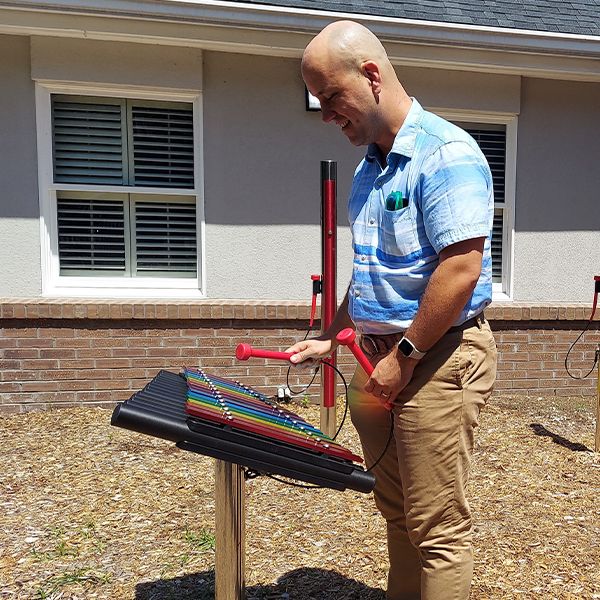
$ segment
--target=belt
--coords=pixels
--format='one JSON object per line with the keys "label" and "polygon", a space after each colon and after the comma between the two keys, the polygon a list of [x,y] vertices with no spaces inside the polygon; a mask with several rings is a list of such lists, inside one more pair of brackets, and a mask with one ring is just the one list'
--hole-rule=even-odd
{"label": "belt", "polygon": [[[381,354],[388,353],[400,340],[404,336],[404,331],[388,334],[379,335],[373,334],[361,334],[359,345],[368,358]],[[451,327],[447,330],[445,335],[452,333],[459,332],[472,327],[476,327],[480,328],[485,321],[484,313],[482,312],[459,325]]]}

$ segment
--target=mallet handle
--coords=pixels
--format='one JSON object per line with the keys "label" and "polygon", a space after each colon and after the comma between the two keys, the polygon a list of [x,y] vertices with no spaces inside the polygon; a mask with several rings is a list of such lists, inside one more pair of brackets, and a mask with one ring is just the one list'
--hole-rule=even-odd
{"label": "mallet handle", "polygon": [[358,345],[355,340],[356,336],[356,332],[351,328],[347,328],[342,330],[337,334],[336,339],[341,345],[346,345],[354,355],[358,362],[369,376],[373,373],[373,367],[366,356]]}
{"label": "mallet handle", "polygon": [[268,358],[280,360],[285,360],[289,361],[293,353],[282,352],[265,350],[254,348],[249,344],[240,343],[236,348],[236,358],[239,360],[247,360],[251,357],[262,358]]}

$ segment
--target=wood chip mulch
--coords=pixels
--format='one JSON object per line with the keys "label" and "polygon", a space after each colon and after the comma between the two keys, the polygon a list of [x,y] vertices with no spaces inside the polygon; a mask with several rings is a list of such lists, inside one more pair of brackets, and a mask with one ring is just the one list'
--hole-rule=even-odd
{"label": "wood chip mulch", "polygon": [[[111,412],[104,409],[69,408],[63,410],[1,417],[0,458],[0,599],[72,599],[199,600],[214,598],[214,533],[213,460],[177,449],[174,444],[109,426]],[[475,573],[471,598],[477,600],[504,600],[514,598],[600,599],[600,454],[594,453],[595,398],[494,398],[482,415],[470,488],[471,501],[475,516]],[[248,599],[383,600],[387,565],[384,526],[370,495],[322,490],[302,490],[262,477],[246,482],[246,582]],[[355,432],[348,422],[338,441],[360,453]],[[293,405],[289,408],[318,425],[318,407]]]}

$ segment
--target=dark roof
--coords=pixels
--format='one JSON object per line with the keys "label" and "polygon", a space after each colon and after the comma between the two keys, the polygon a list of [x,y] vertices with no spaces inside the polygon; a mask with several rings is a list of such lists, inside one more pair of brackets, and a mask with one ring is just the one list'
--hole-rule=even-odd
{"label": "dark roof", "polygon": [[530,30],[544,32],[556,32],[565,34],[600,35],[600,0],[578,0],[574,1],[552,0],[414,0],[408,1],[394,0],[243,0],[248,3],[274,6],[358,14],[459,24]]}

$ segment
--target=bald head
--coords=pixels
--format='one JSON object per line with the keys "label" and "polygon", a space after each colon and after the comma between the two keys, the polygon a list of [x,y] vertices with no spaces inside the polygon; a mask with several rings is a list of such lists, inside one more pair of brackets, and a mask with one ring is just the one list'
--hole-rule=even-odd
{"label": "bald head", "polygon": [[383,71],[393,70],[383,46],[379,40],[369,29],[358,23],[351,21],[337,21],[327,26],[309,43],[304,52],[302,60],[302,67],[303,73],[307,70],[322,68],[324,65],[333,66],[337,69],[359,70],[361,65],[367,61],[375,61]]}
{"label": "bald head", "polygon": [[383,46],[377,37],[365,27],[353,21],[337,21],[324,28],[307,46],[302,57],[302,75],[308,90],[320,100],[322,120],[332,122],[339,126],[350,142],[356,145],[377,144],[386,155],[411,105],[411,101],[399,81]]}

